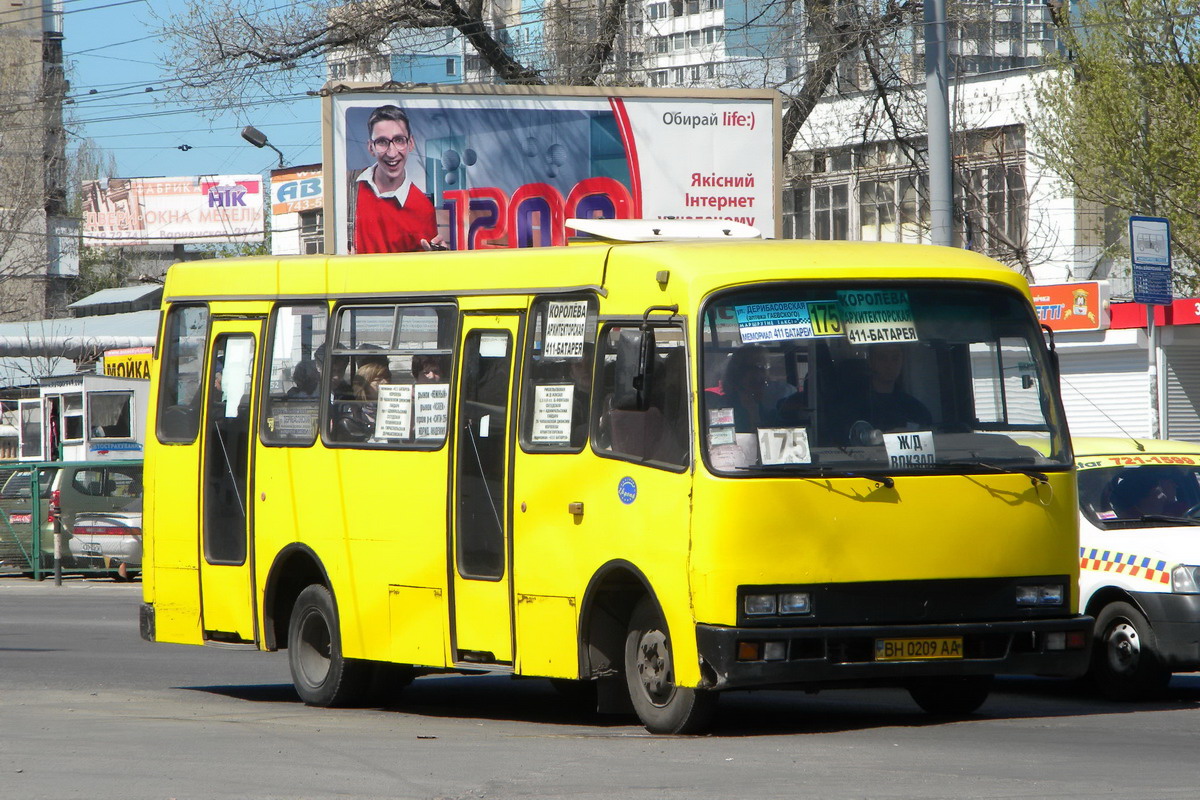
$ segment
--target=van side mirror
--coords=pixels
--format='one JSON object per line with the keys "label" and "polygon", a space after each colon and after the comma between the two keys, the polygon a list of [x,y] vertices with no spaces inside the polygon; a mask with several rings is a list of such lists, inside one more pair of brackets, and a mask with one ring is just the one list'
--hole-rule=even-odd
{"label": "van side mirror", "polygon": [[655,345],[654,330],[647,325],[637,329],[624,329],[619,332],[616,348],[615,379],[613,407],[619,410],[646,410],[649,404],[648,400],[652,386]]}

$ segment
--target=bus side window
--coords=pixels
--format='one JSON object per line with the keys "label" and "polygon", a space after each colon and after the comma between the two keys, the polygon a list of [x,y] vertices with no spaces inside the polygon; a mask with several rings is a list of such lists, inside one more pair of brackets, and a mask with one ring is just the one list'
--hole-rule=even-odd
{"label": "bus side window", "polygon": [[270,330],[266,385],[262,404],[261,437],[264,444],[306,446],[313,444],[318,434],[323,360],[327,326],[327,308],[323,305],[313,304],[298,306],[278,306],[275,310]]}
{"label": "bus side window", "polygon": [[344,306],[338,309],[336,328],[328,361],[328,373],[322,397],[328,407],[326,442],[337,444],[417,449],[442,448],[447,435],[453,373],[457,310],[449,303],[432,304]]}
{"label": "bus side window", "polygon": [[199,431],[202,408],[203,364],[208,328],[208,311],[206,306],[173,306],[168,312],[163,341],[157,403],[157,433],[159,441],[166,443],[192,443]]}
{"label": "bus side window", "polygon": [[566,298],[540,298],[533,303],[532,326],[524,372],[521,437],[523,449],[528,452],[578,452],[586,445],[591,408],[597,317],[597,302],[594,296]]}
{"label": "bus side window", "polygon": [[643,410],[621,409],[614,407],[616,369],[610,369],[615,360],[620,327],[612,326],[606,329],[601,338],[604,362],[594,432],[596,450],[637,461],[680,467],[688,465],[691,438],[688,417],[687,361],[682,329],[673,327],[655,328],[654,362],[651,366],[647,408]]}

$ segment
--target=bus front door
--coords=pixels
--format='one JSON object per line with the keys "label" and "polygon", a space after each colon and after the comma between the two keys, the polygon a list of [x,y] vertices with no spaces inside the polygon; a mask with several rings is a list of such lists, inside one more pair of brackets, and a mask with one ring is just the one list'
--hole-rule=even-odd
{"label": "bus front door", "polygon": [[453,497],[452,551],[454,555],[452,611],[454,660],[460,663],[512,664],[513,657],[512,630],[509,449],[513,446],[512,402],[513,366],[520,319],[517,315],[465,316],[462,332],[455,452],[455,487]]}
{"label": "bus front door", "polygon": [[202,621],[205,640],[229,643],[252,643],[257,641],[249,510],[251,460],[254,436],[253,407],[256,343],[261,333],[261,322],[241,320],[214,320],[211,331],[204,418],[203,455],[200,479],[202,488],[200,573]]}

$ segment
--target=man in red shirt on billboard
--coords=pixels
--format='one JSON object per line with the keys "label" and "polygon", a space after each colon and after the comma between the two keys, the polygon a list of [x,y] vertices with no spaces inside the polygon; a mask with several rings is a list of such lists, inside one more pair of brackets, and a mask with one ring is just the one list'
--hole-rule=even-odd
{"label": "man in red shirt on billboard", "polygon": [[438,233],[434,207],[429,198],[415,186],[406,173],[407,159],[415,148],[407,115],[398,106],[386,105],[374,109],[368,120],[368,148],[377,162],[360,173],[356,182],[354,253],[382,253],[445,249],[445,243]]}

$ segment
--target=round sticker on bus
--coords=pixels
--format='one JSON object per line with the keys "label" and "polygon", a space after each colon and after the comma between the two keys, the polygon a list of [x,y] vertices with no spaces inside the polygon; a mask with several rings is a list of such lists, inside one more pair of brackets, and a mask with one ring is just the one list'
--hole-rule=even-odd
{"label": "round sticker on bus", "polygon": [[637,494],[637,488],[635,480],[631,477],[625,476],[618,482],[617,493],[619,498],[623,504],[631,504],[635,501]]}

